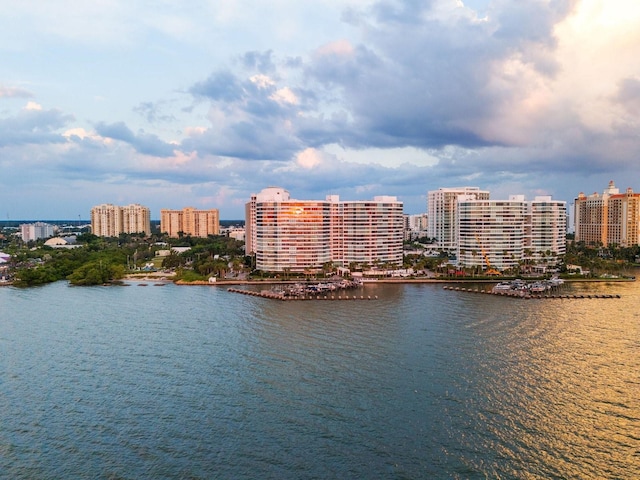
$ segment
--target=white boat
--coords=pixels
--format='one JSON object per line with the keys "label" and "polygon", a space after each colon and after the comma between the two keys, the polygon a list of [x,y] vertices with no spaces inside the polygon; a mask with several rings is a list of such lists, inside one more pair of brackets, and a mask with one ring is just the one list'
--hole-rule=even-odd
{"label": "white boat", "polygon": [[531,284],[529,288],[529,290],[533,293],[539,293],[543,292],[547,290],[547,288],[545,284],[538,282],[534,282],[536,283]]}
{"label": "white boat", "polygon": [[502,282],[495,285],[492,290],[495,291],[508,291],[512,290],[512,284],[507,282]]}
{"label": "white boat", "polygon": [[559,286],[564,284],[564,280],[558,277],[554,277],[548,280],[548,281],[551,286]]}

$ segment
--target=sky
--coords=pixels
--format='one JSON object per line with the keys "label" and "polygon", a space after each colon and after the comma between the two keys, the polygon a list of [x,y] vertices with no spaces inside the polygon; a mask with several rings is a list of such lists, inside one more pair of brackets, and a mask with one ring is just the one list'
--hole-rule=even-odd
{"label": "sky", "polygon": [[549,195],[570,205],[578,193],[602,192],[612,179],[618,188],[640,190],[640,2],[633,0],[321,0],[302,2],[298,0],[92,0],[0,0],[0,220],[89,219],[92,205],[140,203],[150,208],[152,219],[159,219],[161,208],[218,208],[222,220],[242,219],[250,195],[272,185],[288,189],[292,198],[317,200],[336,193],[342,200],[367,200],[380,195],[397,196],[408,215],[426,212],[427,192],[443,187],[475,186],[491,191],[491,199],[506,199],[510,194]]}

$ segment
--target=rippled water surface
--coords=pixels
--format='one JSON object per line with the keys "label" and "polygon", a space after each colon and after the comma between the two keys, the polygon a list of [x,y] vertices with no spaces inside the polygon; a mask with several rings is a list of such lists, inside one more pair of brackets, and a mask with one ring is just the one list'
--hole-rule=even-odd
{"label": "rippled water surface", "polygon": [[68,478],[463,478],[619,478],[640,478],[640,283],[570,284],[567,293],[619,293],[619,299],[523,300],[445,290],[438,284],[368,285],[362,293],[378,300],[282,302],[228,292],[224,287],[146,286],[74,288],[63,282],[32,289],[0,288],[0,477],[21,479]]}

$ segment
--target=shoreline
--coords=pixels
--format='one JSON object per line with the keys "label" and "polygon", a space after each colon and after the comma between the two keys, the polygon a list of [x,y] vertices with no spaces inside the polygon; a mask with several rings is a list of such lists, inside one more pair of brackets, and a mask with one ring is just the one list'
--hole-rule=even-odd
{"label": "shoreline", "polygon": [[[181,286],[213,286],[258,285],[270,286],[303,283],[315,283],[328,281],[328,279],[292,280],[271,279],[257,280],[224,279],[211,282],[203,280],[191,281],[175,280],[174,275],[162,274],[130,274],[113,283],[132,283],[137,282],[142,283],[165,284],[171,283]],[[424,278],[402,278],[364,279],[362,284],[447,284],[484,283],[488,284],[515,279],[510,277],[503,277],[492,279],[484,279],[438,278],[426,277]],[[635,282],[636,278],[561,278],[567,283],[608,283]],[[13,282],[0,282],[0,287],[8,287],[13,286]],[[537,278],[524,279],[522,280],[536,281],[541,279]]]}
{"label": "shoreline", "polygon": [[[174,280],[166,279],[160,281],[169,282],[183,286],[223,286],[246,285],[277,285],[301,283],[314,283],[327,281],[327,279],[301,280],[276,280],[272,279],[260,280],[247,280],[227,279],[210,282],[202,280],[189,282],[181,280]],[[400,279],[374,279],[364,280],[362,284],[420,284],[431,283],[435,284],[456,283],[498,283],[506,280],[505,278],[497,279],[465,279],[421,278],[404,278]],[[571,279],[561,278],[567,283],[581,283],[634,282],[636,278],[577,278]],[[143,281],[159,281],[158,279],[148,278],[144,278]],[[125,278],[125,280],[137,280],[141,277],[135,278]],[[540,278],[532,278],[531,281],[536,281]]]}

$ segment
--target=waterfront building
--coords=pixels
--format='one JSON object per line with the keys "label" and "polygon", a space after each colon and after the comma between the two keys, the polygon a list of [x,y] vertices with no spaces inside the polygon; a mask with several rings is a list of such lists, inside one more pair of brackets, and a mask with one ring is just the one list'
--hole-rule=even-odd
{"label": "waterfront building", "polygon": [[251,194],[250,201],[245,204],[245,253],[248,255],[255,255],[257,241],[256,232],[257,216],[256,218],[258,195],[261,202],[278,202],[289,201],[290,195],[287,190],[277,187],[269,187],[264,189],[258,194]]}
{"label": "waterfront building", "polygon": [[575,241],[583,242],[587,245],[616,245],[624,247],[634,246],[640,244],[640,195],[629,188],[622,194],[616,186],[612,180],[601,195],[596,192],[588,196],[581,192],[574,202]]}
{"label": "waterfront building", "polygon": [[552,257],[562,256],[566,253],[567,213],[566,202],[553,200],[551,196],[536,196],[533,201],[527,203],[528,215],[525,228],[525,255],[533,260],[544,261]]}
{"label": "waterfront building", "polygon": [[116,237],[123,233],[144,233],[147,235],[151,235],[150,218],[150,212],[148,208],[138,204],[131,204],[127,206],[118,206],[111,204],[102,204],[91,208],[91,230],[94,235],[105,237]]}
{"label": "waterfront building", "polygon": [[627,188],[625,192],[613,195],[609,199],[607,212],[608,218],[607,245],[617,245],[621,247],[630,247],[640,244],[640,193],[634,193],[633,188]]}
{"label": "waterfront building", "polygon": [[160,231],[172,237],[177,237],[181,234],[204,238],[210,235],[219,235],[220,230],[219,221],[219,209],[199,210],[189,206],[180,210],[161,209],[161,214]]}
{"label": "waterfront building", "polygon": [[474,200],[489,200],[490,196],[489,191],[481,190],[477,187],[468,187],[441,188],[428,192],[427,207],[427,215],[428,219],[427,236],[436,240],[438,248],[441,250],[452,253],[457,250],[458,226],[458,202],[463,200],[467,201]]}
{"label": "waterfront building", "polygon": [[36,222],[31,224],[24,224],[20,225],[21,235],[22,240],[26,242],[53,237],[55,229],[53,225],[46,223],[40,222]]}
{"label": "waterfront building", "polygon": [[374,197],[373,201],[345,201],[339,202],[337,197],[331,202],[337,205],[337,215],[332,216],[331,221],[334,228],[332,256],[332,260],[347,267],[352,263],[373,266],[379,265],[398,266],[402,265],[403,255],[403,204],[392,196],[380,196]]}
{"label": "waterfront building", "polygon": [[426,213],[422,214],[412,215],[404,215],[404,241],[411,241],[417,238],[423,237],[427,236],[428,221],[428,217]]}
{"label": "waterfront building", "polygon": [[511,196],[509,200],[476,200],[466,199],[458,202],[458,223],[457,256],[459,265],[465,267],[485,267],[487,271],[494,270],[502,271],[517,265],[524,255],[526,206],[523,196]]}
{"label": "waterfront building", "polygon": [[348,266],[353,263],[370,265],[383,264],[398,266],[402,263],[403,220],[402,205],[395,197],[381,196],[369,201],[341,201],[337,195],[328,195],[325,200],[293,200],[287,190],[276,187],[270,187],[253,196],[246,205],[246,253],[256,255],[256,269],[279,272],[303,272],[320,271],[328,262],[340,266]]}
{"label": "waterfront building", "polygon": [[522,261],[553,261],[566,252],[566,202],[554,201],[548,196],[537,197],[532,201],[526,201],[523,195],[511,195],[508,200],[462,200],[458,202],[458,223],[457,256],[459,265],[465,267],[482,267],[488,271],[495,270],[501,271],[518,266]]}

